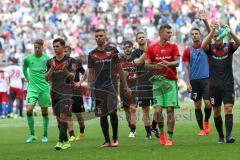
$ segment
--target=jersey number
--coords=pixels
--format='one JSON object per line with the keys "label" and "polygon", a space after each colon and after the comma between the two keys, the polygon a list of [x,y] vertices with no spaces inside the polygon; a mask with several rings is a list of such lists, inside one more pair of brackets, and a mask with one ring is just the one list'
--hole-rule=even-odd
{"label": "jersey number", "polygon": [[11,72],[11,78],[19,78],[20,74],[20,72],[21,71],[12,69]]}

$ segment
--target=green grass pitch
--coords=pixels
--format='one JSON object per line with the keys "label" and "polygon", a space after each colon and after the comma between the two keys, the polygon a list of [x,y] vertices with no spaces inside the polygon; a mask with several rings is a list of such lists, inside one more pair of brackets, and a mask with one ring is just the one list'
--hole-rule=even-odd
{"label": "green grass pitch", "polygon": [[[38,140],[30,144],[24,143],[29,133],[27,126],[27,122],[26,117],[22,119],[8,119],[0,120],[0,160],[76,160],[153,160],[235,160],[239,159],[240,151],[240,111],[239,103],[236,103],[234,110],[234,122],[233,135],[237,141],[233,144],[217,144],[217,133],[211,116],[211,125],[212,131],[210,135],[202,137],[197,136],[198,128],[195,119],[194,109],[192,104],[181,104],[181,107],[187,107],[187,110],[180,110],[176,111],[176,125],[173,140],[175,146],[169,147],[160,146],[158,140],[153,136],[151,141],[145,141],[145,135],[146,135],[141,118],[141,110],[138,108],[139,116],[137,124],[137,136],[133,139],[128,138],[129,130],[125,118],[124,112],[119,112],[119,147],[115,148],[107,148],[103,149],[98,147],[103,143],[103,138],[99,123],[99,119],[94,119],[86,121],[85,140],[80,142],[73,142],[71,148],[67,150],[57,151],[54,148],[58,139],[58,132],[55,117],[51,117],[49,128],[49,142],[44,144],[40,142],[42,134],[42,120],[41,116],[35,117],[35,127]],[[75,133],[79,133],[78,126],[75,121]]]}

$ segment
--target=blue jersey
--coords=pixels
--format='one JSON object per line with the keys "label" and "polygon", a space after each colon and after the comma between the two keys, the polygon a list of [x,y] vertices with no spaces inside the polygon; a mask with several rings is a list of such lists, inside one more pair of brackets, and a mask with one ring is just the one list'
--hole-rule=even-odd
{"label": "blue jersey", "polygon": [[206,54],[202,48],[195,48],[192,46],[190,46],[187,51],[186,49],[184,52],[183,59],[184,62],[189,62],[189,72],[190,80],[201,79],[210,77],[209,76],[209,69],[208,58]]}

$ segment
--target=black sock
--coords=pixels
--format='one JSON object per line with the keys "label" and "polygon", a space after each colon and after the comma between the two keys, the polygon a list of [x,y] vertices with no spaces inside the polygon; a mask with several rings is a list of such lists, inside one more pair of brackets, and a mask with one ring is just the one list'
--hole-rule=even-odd
{"label": "black sock", "polygon": [[23,101],[21,100],[19,100],[18,111],[19,109],[19,114],[22,118],[23,114]]}
{"label": "black sock", "polygon": [[67,142],[68,141],[68,137],[66,133],[64,140],[64,142]]}
{"label": "black sock", "polygon": [[152,129],[156,129],[157,123],[154,119],[152,122]]}
{"label": "black sock", "polygon": [[195,109],[195,113],[197,122],[200,129],[202,130],[203,128],[203,114],[201,109]]}
{"label": "black sock", "polygon": [[69,136],[72,137],[70,136],[75,136],[74,131],[74,130],[70,131],[69,132]]}
{"label": "black sock", "polygon": [[58,117],[57,119],[57,126],[60,132],[60,121]]}
{"label": "black sock", "polygon": [[148,135],[151,135],[151,126],[145,126],[145,129]]}
{"label": "black sock", "polygon": [[134,133],[136,129],[136,126],[134,125],[130,125],[130,129],[132,133],[133,132]]}
{"label": "black sock", "polygon": [[168,138],[171,138],[172,140],[173,135],[173,131],[168,131]]}
{"label": "black sock", "polygon": [[111,126],[112,124],[113,137],[111,137],[115,140],[118,139],[118,118],[116,110],[115,113],[114,111],[111,115],[110,113]]}
{"label": "black sock", "polygon": [[80,133],[82,133],[83,135],[85,127],[84,125],[84,127],[80,127]]}
{"label": "black sock", "polygon": [[225,116],[225,121],[226,133],[226,137],[229,138],[231,137],[231,134],[233,126],[233,115],[232,114],[228,114],[226,115]]}
{"label": "black sock", "polygon": [[215,126],[219,135],[219,137],[223,138],[224,137],[223,130],[223,124],[222,117],[220,116],[216,117],[214,117]]}
{"label": "black sock", "polygon": [[105,140],[105,142],[110,142],[109,133],[109,126],[107,116],[104,116],[100,118],[100,121],[102,130]]}
{"label": "black sock", "polygon": [[205,106],[204,110],[205,114],[205,122],[208,122],[211,115],[212,109],[213,108],[206,108]]}
{"label": "black sock", "polygon": [[67,122],[62,121],[61,123],[60,121],[60,129],[59,138],[59,142],[63,142],[68,140],[67,135]]}
{"label": "black sock", "polygon": [[160,132],[163,132],[164,130],[164,123],[162,122],[158,122],[158,124]]}

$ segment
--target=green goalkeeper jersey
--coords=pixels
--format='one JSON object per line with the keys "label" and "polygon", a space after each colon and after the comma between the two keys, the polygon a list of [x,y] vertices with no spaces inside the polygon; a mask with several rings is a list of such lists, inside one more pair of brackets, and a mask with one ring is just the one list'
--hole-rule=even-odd
{"label": "green goalkeeper jersey", "polygon": [[47,69],[46,62],[51,58],[44,53],[43,53],[41,57],[38,57],[34,54],[32,54],[24,58],[23,65],[23,71],[24,75],[28,82],[28,91],[38,92],[42,93],[43,92],[48,92],[50,89],[49,85],[45,78],[45,74]]}

